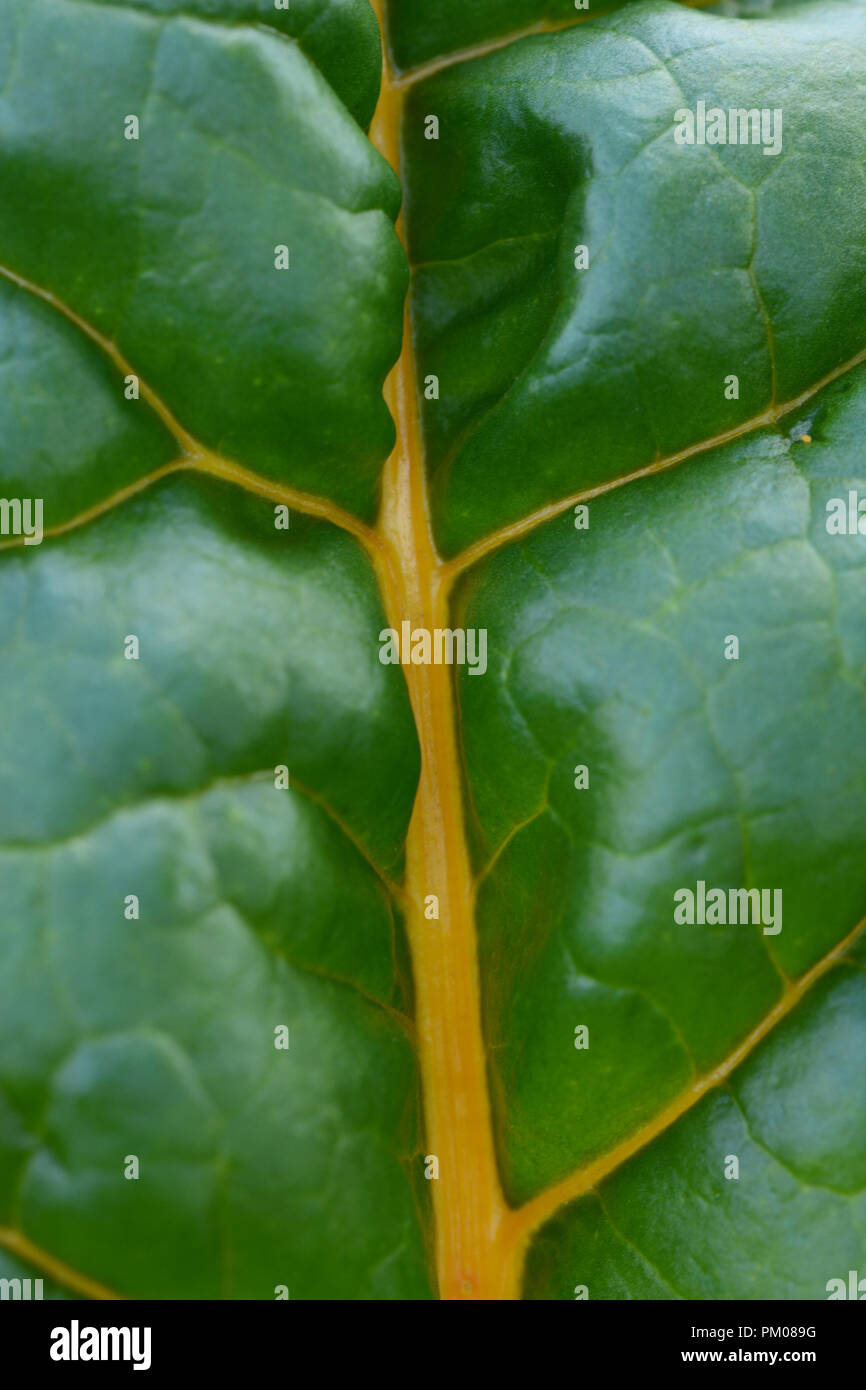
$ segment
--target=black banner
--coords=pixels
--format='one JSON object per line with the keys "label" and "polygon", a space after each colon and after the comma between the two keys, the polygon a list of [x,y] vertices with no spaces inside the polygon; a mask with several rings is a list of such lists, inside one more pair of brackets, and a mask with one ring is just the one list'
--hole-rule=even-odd
{"label": "black banner", "polygon": [[[302,1305],[290,1303],[127,1302],[112,1304],[7,1301],[0,1304],[0,1322],[6,1366],[15,1359],[23,1370],[58,1378],[133,1375],[159,1380],[167,1374],[249,1374],[254,1368],[281,1367],[292,1378],[311,1354],[332,1374],[341,1354],[355,1360],[383,1335],[403,1337],[409,1332],[407,1307],[400,1307],[398,1328],[378,1322],[375,1308],[356,1304]],[[477,1357],[493,1371],[503,1352],[512,1355],[514,1334],[528,1352],[527,1336],[555,1336],[557,1344],[541,1343],[544,1364],[550,1366],[550,1353],[561,1354],[560,1333],[568,1340],[574,1370],[592,1371],[593,1377],[640,1369],[665,1373],[675,1367],[699,1371],[708,1367],[808,1367],[824,1375],[856,1362],[863,1339],[864,1321],[860,1311],[831,1302],[580,1303],[545,1313],[524,1304],[519,1313],[511,1309],[507,1339],[476,1341]],[[454,1374],[452,1332],[465,1342],[466,1314],[427,1324],[428,1312],[421,1311],[420,1334],[435,1336],[422,1352],[425,1380],[439,1358],[444,1374]],[[383,1343],[393,1377],[395,1342]],[[482,1313],[477,1332],[490,1332]],[[418,1369],[409,1367],[406,1374],[417,1379]]]}

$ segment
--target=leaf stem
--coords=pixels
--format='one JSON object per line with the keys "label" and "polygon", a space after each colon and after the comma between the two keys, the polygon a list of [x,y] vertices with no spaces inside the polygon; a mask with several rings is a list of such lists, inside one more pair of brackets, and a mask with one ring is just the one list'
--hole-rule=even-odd
{"label": "leaf stem", "polygon": [[[407,840],[406,872],[407,928],[415,981],[416,1019],[427,1147],[439,1162],[433,1189],[439,1293],[444,1300],[497,1299],[517,1296],[517,1268],[508,1257],[509,1210],[500,1184],[492,1126],[481,1018],[472,879],[464,829],[462,784],[451,670],[445,665],[407,665],[405,670],[422,752],[421,777]],[[389,623],[399,631],[402,620],[429,630],[448,626],[448,584],[432,537],[419,424],[410,314],[406,303],[402,354],[385,384],[385,395],[397,427],[397,444],[384,469],[379,532],[392,558],[379,574]],[[373,0],[383,39],[383,85],[370,137],[400,175],[401,95],[388,61],[381,0]],[[438,900],[438,917],[425,916],[425,901]]]}

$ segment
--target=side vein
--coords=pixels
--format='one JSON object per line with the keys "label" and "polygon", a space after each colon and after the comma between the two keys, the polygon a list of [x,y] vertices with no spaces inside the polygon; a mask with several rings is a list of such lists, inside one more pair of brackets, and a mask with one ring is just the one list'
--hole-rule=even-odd
{"label": "side vein", "polygon": [[819,979],[839,963],[866,927],[865,917],[850,932],[807,971],[786,988],[775,1005],[718,1066],[688,1087],[656,1116],[613,1149],[587,1163],[559,1182],[552,1185],[510,1214],[511,1234],[516,1245],[524,1249],[532,1234],[562,1206],[589,1192],[690,1110],[712,1089],[724,1083],[731,1074],[799,1003]]}
{"label": "side vein", "polygon": [[[544,19],[522,29],[469,46],[435,58],[394,75],[393,84],[397,89],[404,89],[435,74],[509,46],[525,38],[574,28],[616,12],[614,7],[603,7],[594,11],[559,20]],[[702,9],[719,2],[717,0],[678,0],[686,8]]]}
{"label": "side vein", "polygon": [[62,1286],[71,1290],[88,1299],[101,1300],[121,1300],[123,1296],[74,1269],[37,1245],[21,1232],[10,1228],[0,1227],[0,1246],[25,1261]]}
{"label": "side vein", "polygon": [[586,502],[631,483],[664,472],[685,461],[747,435],[758,429],[773,426],[786,415],[798,409],[827,386],[866,361],[866,347],[847,361],[837,366],[794,398],[777,406],[772,405],[759,414],[726,431],[656,460],[631,472],[582,490],[544,506],[488,534],[443,564],[443,581],[448,583],[483,558],[560,515],[579,503]]}
{"label": "side vein", "polygon": [[[206,473],[272,501],[284,503],[300,513],[320,518],[352,534],[365,549],[384,587],[393,586],[393,554],[380,525],[373,529],[326,497],[311,494],[263,476],[209,450],[183,427],[168,406],[134,369],[114,344],[51,292],[0,264],[0,275],[50,305],[106,353],[121,374],[137,376],[140,394],[180,445],[181,456],[56,527],[45,529],[44,536],[60,535],[87,524],[169,474],[184,469]],[[642,479],[668,470],[681,463],[775,423],[800,407],[827,386],[866,361],[866,347],[792,399],[764,411],[737,426],[624,474],[552,502],[488,534],[450,559],[442,562],[432,549],[437,563],[437,581],[444,597],[464,570],[575,506]],[[380,152],[387,148],[382,125],[382,101],[370,133]],[[389,111],[402,106],[400,87],[393,84],[387,88]],[[0,543],[0,551],[23,545],[23,536]],[[399,160],[399,144],[395,135],[392,152]],[[414,391],[414,373],[407,378]]]}

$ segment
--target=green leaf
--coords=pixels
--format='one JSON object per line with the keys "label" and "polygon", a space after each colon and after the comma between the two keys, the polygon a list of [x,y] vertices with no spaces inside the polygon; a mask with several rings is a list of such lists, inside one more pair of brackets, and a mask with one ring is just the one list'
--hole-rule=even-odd
{"label": "green leaf", "polygon": [[[820,1299],[833,1278],[849,1283],[849,1269],[862,1269],[866,1219],[866,1165],[862,1137],[866,1118],[862,1082],[862,1057],[866,1039],[866,987],[861,966],[836,970],[734,1075],[729,1086],[707,1095],[693,1111],[599,1188],[555,1217],[536,1239],[527,1267],[525,1296],[534,1299],[572,1299],[579,1284],[595,1299]],[[722,1171],[727,1154],[739,1156],[739,1180],[726,1181]]]}
{"label": "green leaf", "polygon": [[[405,284],[403,258],[391,224],[400,203],[397,182],[302,49],[258,25],[204,22],[171,6],[116,6],[80,0],[12,0],[0,18],[0,83],[4,84],[4,195],[0,212],[0,260],[17,275],[49,292],[115,345],[202,445],[302,489],[315,490],[368,517],[374,509],[378,469],[393,440],[393,427],[380,396],[381,380],[399,350],[399,309]],[[77,452],[67,463],[34,438],[31,415],[13,401],[4,405],[3,432],[19,478],[35,453],[36,480],[69,468],[75,506],[149,471],[155,461],[178,453],[170,440],[157,440],[146,404],[127,410],[122,393],[104,410],[98,363],[35,303],[9,289],[16,356],[38,362],[42,382],[72,372],[74,385],[91,386],[80,405],[81,429],[71,429],[69,394],[49,403],[47,427],[74,434]],[[274,273],[277,246],[289,250],[290,270]],[[140,139],[125,139],[125,119],[138,116]],[[343,43],[352,42],[352,24],[343,26]]]}
{"label": "green leaf", "polygon": [[389,29],[396,65],[401,69],[410,69],[447,54],[534,28],[558,27],[590,18],[616,8],[624,0],[480,0],[474,0],[470,6],[455,0],[438,0],[435,5],[425,4],[423,0],[401,0],[391,8]]}
{"label": "green leaf", "polygon": [[365,0],[331,0],[327,5],[318,0],[90,0],[91,4],[148,14],[160,19],[176,17],[198,18],[228,28],[265,26],[277,34],[296,41],[302,51],[320,70],[330,85],[359,123],[366,127],[372,117],[378,93],[381,69],[379,36],[374,16]]}
{"label": "green leaf", "polygon": [[[17,1132],[4,1157],[9,1205],[2,1224],[18,1220],[32,1240],[122,1291],[146,1297],[271,1297],[280,1283],[298,1297],[416,1297],[426,1285],[415,1207],[399,1162],[417,1145],[412,1052],[405,1024],[406,987],[395,951],[400,924],[387,883],[411,804],[417,756],[405,693],[377,659],[366,633],[382,623],[370,575],[351,540],[301,519],[287,549],[264,504],[223,497],[217,485],[170,480],[128,506],[30,556],[6,556],[2,574],[4,686],[2,862],[10,930],[3,935],[3,976],[12,987],[4,1015],[2,1073]],[[292,791],[274,789],[277,764],[292,767]],[[142,659],[124,661],[124,636],[138,634]],[[123,1181],[126,1155],[139,1156],[141,1180]],[[290,1050],[275,1050],[274,1029],[289,1026]],[[140,898],[140,919],[125,920],[127,894]]]}
{"label": "green leaf", "polygon": [[[866,392],[863,80],[866,75],[866,7],[826,0],[717,14],[656,0],[601,14],[533,0],[391,4],[381,97],[378,20],[365,1],[8,0],[0,15],[0,870],[0,1278],[44,1278],[46,1297],[260,1299],[827,1298],[829,1281],[866,1268],[866,1116],[860,1072],[866,1033],[866,750],[866,537],[828,528],[831,509],[865,493]],[[678,111],[698,104],[783,112],[781,148],[677,143]],[[380,660],[385,629],[483,629],[487,669]],[[688,922],[674,908],[699,885],[758,898],[760,921]],[[40,535],[25,533],[23,498],[44,502]]]}
{"label": "green leaf", "polygon": [[[0,1288],[4,1289],[3,1298],[24,1301],[34,1300],[40,1298],[53,1301],[67,1300],[72,1296],[59,1285],[44,1277],[39,1269],[9,1254],[5,1251],[0,1251],[0,1281],[7,1280],[7,1285],[0,1283]],[[37,1281],[41,1279],[41,1286]]]}
{"label": "green leaf", "polygon": [[[520,1201],[616,1146],[725,1058],[782,999],[787,985],[832,950],[863,914],[865,756],[856,733],[866,716],[866,551],[861,538],[827,535],[825,499],[866,487],[859,444],[866,419],[866,379],[862,368],[812,402],[810,446],[766,430],[590,503],[590,530],[576,531],[571,512],[496,555],[466,579],[459,621],[489,627],[489,678],[461,682],[467,770],[485,854],[478,908],[486,1029],[508,1191]],[[673,894],[702,880],[709,886],[780,889],[783,905],[782,930],[675,924]],[[727,635],[739,636],[739,661],[723,658]],[[577,1025],[589,1028],[589,1050],[574,1049]],[[842,1106],[851,1078],[842,1072],[835,1102]],[[579,765],[588,766],[589,788],[575,788]]]}
{"label": "green leaf", "polygon": [[[767,22],[730,20],[662,3],[648,3],[570,30],[520,41],[477,61],[459,64],[409,89],[406,120],[409,220],[420,374],[437,373],[443,403],[426,406],[425,420],[439,535],[446,555],[560,497],[636,471],[793,400],[863,348],[861,324],[866,310],[866,237],[863,220],[866,140],[859,91],[866,74],[866,14],[860,5],[799,7]],[[782,150],[767,158],[764,145],[679,145],[674,138],[675,112],[703,100],[709,108],[782,110]],[[433,111],[439,118],[439,139],[425,139],[424,115]],[[575,270],[575,246],[589,248],[589,269]],[[738,399],[725,398],[728,374],[739,376]],[[815,62],[818,47],[833,57]]]}
{"label": "green leaf", "polygon": [[[864,1124],[854,1058],[862,1056],[866,992],[854,958],[831,956],[864,916],[866,641],[864,537],[827,535],[829,499],[866,491],[861,452],[866,405],[862,350],[862,110],[847,77],[866,62],[864,12],[809,6],[767,23],[727,21],[654,3],[570,32],[530,39],[443,72],[409,91],[407,129],[419,378],[436,371],[445,405],[424,405],[437,518],[446,554],[514,522],[512,543],[463,577],[455,605],[458,625],[488,628],[491,657],[484,681],[460,673],[462,730],[480,876],[477,908],[484,1018],[498,1150],[508,1199],[545,1206],[597,1188],[546,1226],[528,1260],[527,1296],[572,1298],[579,1284],[594,1298],[823,1298],[828,1280],[864,1263]],[[712,104],[782,107],[786,142],[777,164],[755,148],[678,147],[672,136],[675,107]],[[709,886],[780,889],[784,928],[676,925],[673,894],[701,879]],[[729,1061],[769,1016],[792,1013],[737,1071]],[[829,957],[834,969],[800,1004],[793,982]],[[830,30],[845,76],[813,55]],[[589,530],[577,529],[569,495],[588,504]],[[520,538],[527,512],[559,516]],[[422,112],[439,115],[439,141],[425,141]],[[576,272],[571,249],[589,244],[590,269]],[[739,400],[724,399],[726,372],[740,375]],[[723,659],[727,634],[739,636],[739,661]],[[739,1156],[739,1179],[725,1178],[725,1155]],[[730,1093],[702,1095],[713,1072]],[[605,490],[642,467],[654,476]],[[589,787],[576,787],[578,765],[588,766]]]}
{"label": "green leaf", "polygon": [[[243,20],[263,18],[258,5],[114,5],[41,0],[4,6],[1,22],[3,204],[0,214],[3,496],[44,496],[46,529],[57,528],[157,474],[147,491],[62,536],[3,554],[0,570],[3,729],[0,735],[4,1014],[0,1037],[2,1226],[109,1289],[140,1297],[273,1298],[279,1285],[298,1298],[416,1298],[430,1295],[417,1196],[418,1100],[398,877],[417,775],[417,742],[401,675],[378,663],[375,635],[384,622],[373,572],[352,537],[293,513],[289,532],[275,529],[275,502],[205,478],[157,477],[182,451],[166,409],[209,450],[237,450],[242,464],[368,510],[392,432],[380,382],[397,349],[405,270],[391,223],[399,202],[396,182],[306,54],[358,105],[358,43],[367,54],[363,115],[369,116],[371,15],[360,5],[298,5],[287,32],[306,32],[301,46]],[[167,402],[126,398],[111,344]],[[291,242],[291,270],[275,271],[274,244]],[[127,114],[140,117],[139,141],[123,139]],[[140,660],[124,659],[129,633],[139,640]],[[289,1027],[289,1050],[275,1048],[275,1028]],[[274,786],[279,766],[290,767],[290,790]],[[127,1155],[139,1159],[139,1179],[124,1178]],[[128,894],[139,898],[139,917],[127,918]]]}

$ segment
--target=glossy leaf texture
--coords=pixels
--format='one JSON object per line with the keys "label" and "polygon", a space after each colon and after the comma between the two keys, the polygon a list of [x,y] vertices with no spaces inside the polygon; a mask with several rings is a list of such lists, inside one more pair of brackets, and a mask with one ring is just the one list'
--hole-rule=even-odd
{"label": "glossy leaf texture", "polygon": [[[382,377],[397,351],[406,272],[392,224],[400,200],[396,181],[311,59],[357,107],[362,54],[378,85],[378,32],[364,5],[299,5],[270,24],[306,27],[300,46],[262,25],[263,4],[102,4],[41,0],[4,6],[0,20],[2,211],[2,496],[43,498],[46,530],[90,519],[33,547],[9,537],[0,564],[3,1028],[0,1032],[0,1224],[105,1288],[136,1297],[275,1298],[420,1298],[431,1292],[416,1171],[419,1108],[401,908],[393,892],[418,773],[417,741],[401,674],[377,661],[381,603],[372,569],[353,537],[293,511],[289,531],[275,530],[275,501],[203,475],[159,475],[182,452],[166,410],[207,449],[229,449],[240,464],[297,487],[312,483],[367,511],[394,431],[381,398]],[[114,345],[160,402],[125,396],[125,374],[93,334]],[[291,243],[291,271],[275,271],[274,244]],[[139,140],[124,140],[127,115],[139,116]],[[290,790],[274,786],[279,767],[290,768]],[[140,659],[125,660],[128,635],[138,639]],[[275,1048],[276,1029],[288,1028],[288,1049]],[[370,116],[370,72],[360,114]],[[141,1176],[124,1177],[130,1155]]]}
{"label": "glossy leaf texture", "polygon": [[[866,312],[866,234],[863,217],[866,151],[861,92],[866,70],[866,15],[859,5],[806,6],[765,21],[730,20],[665,4],[636,6],[563,32],[530,38],[440,73],[410,89],[406,123],[410,237],[419,357],[424,373],[439,374],[442,403],[424,415],[438,532],[448,554],[560,497],[626,475],[792,401],[863,348],[861,323]],[[699,100],[711,108],[780,111],[778,153],[763,144],[678,144],[674,137],[677,110],[696,110]],[[424,114],[438,115],[439,139],[426,139]],[[730,372],[739,377],[738,398],[727,398],[723,383]],[[589,250],[589,268],[575,271],[575,250]]]}
{"label": "glossy leaf texture", "polygon": [[[496,1134],[506,1192],[513,1204],[587,1192],[543,1229],[527,1261],[527,1296],[611,1298],[824,1298],[827,1281],[863,1264],[866,1238],[866,1118],[862,1077],[866,984],[853,941],[866,907],[864,536],[827,534],[828,503],[866,490],[861,457],[865,421],[863,87],[866,15],[859,6],[809,5],[748,22],[648,3],[564,31],[527,38],[438,72],[409,89],[405,129],[418,384],[435,372],[442,398],[422,405],[437,534],[444,554],[502,546],[460,579],[453,616],[460,626],[488,629],[491,657],[484,680],[460,673],[461,726],[479,880],[477,909],[484,1020]],[[781,890],[783,929],[675,924],[674,893],[701,880],[709,886]],[[683,146],[674,141],[676,111],[706,105],[781,110],[783,147]],[[739,638],[739,660],[724,659],[728,635]],[[798,998],[795,982],[815,971],[815,984]],[[728,400],[727,373],[738,375],[739,396]]]}
{"label": "glossy leaf texture", "polygon": [[[3,1251],[0,1255],[0,1281],[5,1280],[9,1281],[9,1288],[15,1290],[14,1280],[21,1280],[21,1293],[26,1295],[28,1288],[26,1281],[30,1281],[29,1290],[31,1297],[54,1301],[64,1301],[72,1297],[63,1287],[44,1276],[40,1270]],[[41,1286],[36,1282],[41,1279]]]}
{"label": "glossy leaf texture", "polygon": [[228,30],[260,26],[296,42],[304,54],[321,72],[342,102],[361,125],[367,127],[374,111],[380,82],[380,38],[374,15],[365,0],[332,0],[327,5],[318,0],[91,0],[94,5],[125,9],[159,20],[175,18],[196,18]]}
{"label": "glossy leaf texture", "polygon": [[[633,4],[637,0],[474,0],[470,6],[458,0],[438,0],[435,4],[417,0],[403,0],[391,6],[389,29],[392,50],[397,70],[423,73],[429,67],[440,64],[451,54],[470,55],[475,48],[505,46],[523,34],[560,30],[580,23],[593,22],[609,13]],[[775,8],[784,9],[790,0],[722,0],[718,5],[696,6],[727,15],[762,19]]]}
{"label": "glossy leaf texture", "polygon": [[[417,824],[436,826],[456,878],[468,845],[492,1144],[513,1235],[514,1290],[528,1298],[825,1298],[827,1280],[866,1266],[866,952],[857,928],[866,913],[866,536],[827,531],[828,503],[866,493],[865,8],[851,0],[780,3],[759,17],[642,0],[604,14],[536,0],[391,0],[379,113],[379,33],[366,0],[183,0],[6,0],[0,27],[0,495],[44,499],[44,540],[0,536],[0,991],[0,1279],[45,1277],[46,1296],[425,1300],[452,1286],[440,1239],[460,1201],[449,1168],[425,1182],[425,1156],[440,1152],[450,979],[422,980],[428,935],[450,941],[455,888],[427,882]],[[380,662],[380,632],[423,585],[451,584],[449,622],[488,633],[487,671],[454,671],[461,784],[451,801],[441,725],[413,671]],[[781,145],[678,145],[676,111],[698,104],[782,112]],[[697,885],[782,894],[781,928],[677,923],[674,894]],[[390,455],[395,439],[444,564],[398,550],[386,523],[400,502]],[[420,447],[382,384],[401,351],[403,298],[410,283],[410,330],[398,369],[418,385]],[[402,150],[402,238],[400,181],[379,150]],[[425,920],[422,905],[439,891],[443,918]]]}
{"label": "glossy leaf texture", "polygon": [[[211,22],[212,5],[191,6],[94,4],[86,0],[13,0],[0,15],[0,83],[5,84],[4,196],[0,210],[0,256],[15,274],[48,291],[113,343],[203,446],[241,458],[246,466],[369,515],[374,508],[379,467],[393,440],[393,426],[380,395],[381,381],[399,348],[405,263],[391,224],[400,204],[398,183],[301,47],[261,25]],[[144,406],[134,419],[105,377],[107,364],[85,356],[77,336],[7,285],[5,321],[21,358],[82,389],[72,457],[44,442],[69,396],[61,394],[36,438],[31,417],[20,409],[15,423],[40,470],[27,476],[31,490],[62,470],[70,479],[51,519],[104,495],[104,469],[114,490],[176,454],[171,440],[154,438],[154,421]],[[293,273],[275,274],[276,247],[286,246]],[[147,138],[125,139],[127,115],[136,116]],[[21,446],[4,431],[19,468],[26,462]],[[347,7],[342,43],[357,39]],[[241,6],[227,6],[227,19],[238,18]]]}
{"label": "glossy leaf texture", "polygon": [[[866,486],[860,455],[866,396],[862,371],[815,399],[810,446],[768,431],[689,462],[672,472],[592,502],[589,532],[575,532],[571,512],[498,555],[466,580],[461,615],[469,626],[487,622],[493,651],[489,684],[466,679],[462,696],[468,775],[483,848],[478,913],[487,1041],[506,1188],[519,1201],[583,1168],[598,1190],[545,1236],[529,1270],[547,1296],[587,1283],[592,1297],[822,1297],[827,1280],[854,1267],[866,1233],[866,1116],[862,1075],[866,998],[861,957],[851,948],[751,1053],[688,1115],[693,1086],[735,1057],[741,1042],[788,1001],[791,985],[831,953],[863,917],[865,763],[857,732],[866,716],[863,538],[827,536],[825,499]],[[784,918],[778,935],[750,925],[680,925],[673,920],[674,893],[702,882],[714,887],[781,889]],[[611,1155],[625,1157],[637,1132],[658,1122],[666,1132],[619,1173],[598,1185]],[[723,660],[725,637],[739,635],[739,661]],[[729,1155],[739,1158],[739,1180],[723,1176]],[[589,788],[576,790],[577,767],[588,767]],[[588,1049],[575,1050],[578,1025],[589,1031]],[[553,1272],[547,1255],[565,1247]]]}
{"label": "glossy leaf texture", "polygon": [[422,0],[404,0],[392,6],[390,29],[392,46],[396,65],[401,70],[414,69],[439,60],[443,54],[462,51],[491,42],[508,42],[512,36],[534,29],[557,28],[599,16],[618,7],[624,0],[600,0],[597,5],[588,0],[570,0],[476,0],[470,5],[461,4],[458,0],[440,0],[435,4],[424,4]]}

